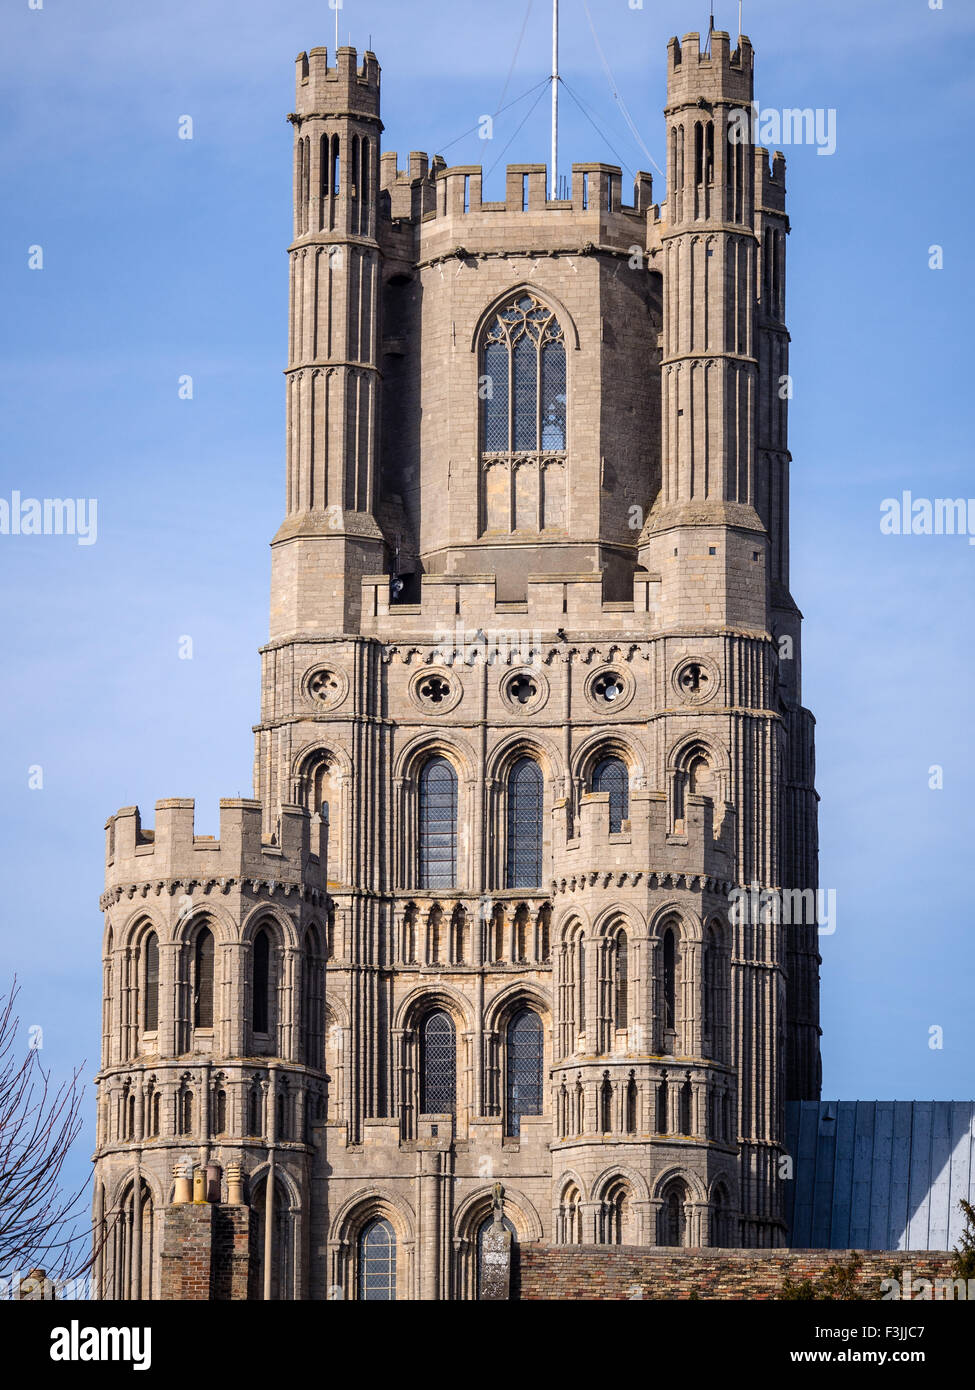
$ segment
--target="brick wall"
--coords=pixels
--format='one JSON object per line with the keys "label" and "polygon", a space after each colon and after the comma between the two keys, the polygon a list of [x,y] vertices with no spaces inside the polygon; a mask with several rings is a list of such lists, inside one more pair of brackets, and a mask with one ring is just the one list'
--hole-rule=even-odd
{"label": "brick wall", "polygon": [[211,1270],[211,1297],[217,1301],[257,1299],[262,1296],[258,1284],[258,1228],[254,1213],[250,1207],[242,1205],[215,1205],[214,1209],[214,1252]]}
{"label": "brick wall", "polygon": [[256,1229],[250,1207],[187,1202],[164,1209],[161,1263],[161,1299],[168,1301],[244,1300],[258,1296],[255,1285],[257,1263],[255,1247]]}
{"label": "brick wall", "polygon": [[[639,1297],[646,1299],[756,1300],[777,1298],[785,1280],[817,1279],[830,1265],[845,1262],[851,1251],[656,1250],[638,1247],[579,1247],[534,1245],[520,1248],[512,1296],[526,1300],[621,1300]],[[903,1269],[910,1269],[912,1280],[950,1278],[953,1257],[950,1252],[864,1251],[859,1286],[869,1298],[877,1292],[880,1280]]]}

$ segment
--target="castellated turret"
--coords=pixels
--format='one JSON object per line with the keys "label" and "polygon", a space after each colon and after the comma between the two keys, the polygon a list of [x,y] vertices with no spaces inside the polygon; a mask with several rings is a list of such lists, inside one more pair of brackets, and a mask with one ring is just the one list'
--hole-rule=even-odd
{"label": "castellated turret", "polygon": [[187,1165],[220,1197],[251,1296],[440,1300],[484,1295],[484,1241],[500,1208],[514,1242],[770,1247],[783,1244],[784,1102],[819,1096],[817,929],[736,913],[737,891],[816,887],[813,718],[801,705],[798,610],[789,593],[785,164],[748,143],[753,48],[715,32],[705,54],[695,33],[667,50],[666,188],[597,160],[572,164],[570,197],[551,200],[544,164],[509,165],[499,199],[488,199],[482,168],[381,150],[380,72],[373,54],[313,49],[297,58],[284,517],[272,543],[271,616],[254,749],[254,801],[224,803],[219,842],[194,835],[191,802],[159,802],[152,833],[130,807],[110,821],[96,1220],[110,1234],[98,1275],[109,1296],[161,1290],[191,1222]]}
{"label": "castellated turret", "polygon": [[[180,1201],[180,1184],[200,1175],[209,1202],[250,1207],[255,1235],[263,1222],[289,1228],[298,1249],[305,1238],[291,1211],[293,1196],[310,1182],[313,1126],[326,1116],[323,1025],[324,958],[329,909],[325,885],[327,847],[321,819],[296,806],[282,805],[272,833],[263,832],[261,803],[240,799],[220,802],[220,838],[195,835],[192,799],[157,801],[154,829],[143,829],[137,807],[122,808],[107,823],[102,1064],[98,1078],[96,1219],[108,1228],[95,1265],[96,1294],[105,1298],[165,1297],[161,1264],[165,1212]],[[267,1290],[300,1289],[300,1273],[292,1267],[268,1271]],[[250,1286],[263,1295],[266,1285],[257,1241]]]}
{"label": "castellated turret", "polygon": [[290,119],[294,129],[294,241],[290,249],[290,331],[287,379],[286,516],[272,544],[271,638],[318,630],[351,630],[359,624],[360,574],[384,568],[382,537],[377,521],[380,395],[380,248],[376,238],[381,124],[379,116],[380,80],[376,56],[367,53],[360,68],[353,48],[339,48],[333,68],[323,48],[299,55],[296,65],[296,108]]}

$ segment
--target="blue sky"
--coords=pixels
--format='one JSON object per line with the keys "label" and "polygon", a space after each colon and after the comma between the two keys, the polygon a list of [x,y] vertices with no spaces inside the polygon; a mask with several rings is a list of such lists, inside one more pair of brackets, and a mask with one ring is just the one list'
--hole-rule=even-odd
{"label": "blue sky", "polygon": [[[1,495],[98,498],[98,543],[80,547],[71,536],[0,536],[4,648],[0,741],[3,978],[20,975],[22,1024],[44,1028],[45,1060],[60,1074],[85,1058],[89,1077],[98,1061],[103,822],[118,806],[195,795],[199,833],[216,833],[218,797],[249,793],[261,643],[267,631],[268,542],[282,516],[287,247],[290,234],[292,60],[300,49],[333,42],[334,14],[322,0],[44,0],[40,10],[9,0],[2,23],[0,289],[6,311],[0,346]],[[805,615],[804,694],[817,720],[822,885],[837,890],[837,932],[823,941],[824,1096],[846,1098],[971,1098],[975,943],[970,903],[972,606],[975,549],[961,536],[881,536],[880,501],[909,488],[917,498],[973,496],[969,333],[972,311],[970,128],[975,12],[958,0],[933,11],[925,0],[744,0],[744,26],[756,48],[761,106],[836,108],[838,150],[789,149],[789,320],[793,341],[793,591]],[[484,196],[502,197],[504,163],[548,158],[547,102],[517,130],[531,100],[499,116],[491,143],[461,133],[544,78],[549,64],[548,0],[533,0],[515,65],[526,0],[413,4],[349,0],[340,17],[341,41],[374,48],[383,67],[384,148],[445,152],[449,163],[496,163]],[[708,25],[704,0],[597,0],[590,6],[601,45],[642,140],[662,166],[666,39]],[[581,0],[563,0],[562,70],[568,87],[592,109],[599,132],[564,98],[561,160],[621,159],[631,172],[648,164],[613,100]],[[716,27],[736,30],[737,4],[717,0]],[[72,1167],[83,1178],[93,1139],[89,1124]],[[180,375],[193,375],[194,400],[178,399]],[[193,140],[176,138],[180,116],[193,116]],[[28,247],[43,247],[43,270],[28,270]],[[932,244],[944,247],[944,269],[928,269]],[[928,788],[931,765],[943,767],[943,790]],[[193,638],[193,660],[179,660],[181,637]],[[928,1047],[931,1027],[943,1028],[943,1048]],[[43,788],[28,787],[33,766],[42,767]]]}

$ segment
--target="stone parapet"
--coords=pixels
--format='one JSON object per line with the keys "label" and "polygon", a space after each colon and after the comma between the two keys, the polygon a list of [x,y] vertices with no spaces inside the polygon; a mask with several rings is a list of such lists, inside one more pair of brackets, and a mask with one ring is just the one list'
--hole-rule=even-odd
{"label": "stone parapet", "polygon": [[245,879],[274,882],[301,889],[321,861],[321,823],[300,806],[282,804],[274,830],[265,833],[261,801],[242,799],[222,799],[220,803],[220,838],[195,835],[193,799],[174,798],[156,801],[156,824],[152,830],[143,827],[138,806],[121,808],[106,824],[106,890],[158,880],[171,886],[173,880],[181,880],[183,884],[220,884]]}

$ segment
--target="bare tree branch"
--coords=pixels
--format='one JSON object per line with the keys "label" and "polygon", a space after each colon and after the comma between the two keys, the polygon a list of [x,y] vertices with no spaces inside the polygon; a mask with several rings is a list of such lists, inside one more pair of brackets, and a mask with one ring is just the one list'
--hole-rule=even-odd
{"label": "bare tree branch", "polygon": [[16,1044],[21,1022],[13,1010],[19,990],[15,976],[8,992],[0,997],[0,1272],[9,1273],[43,1267],[54,1281],[85,1274],[93,1262],[90,1225],[82,1216],[82,1200],[88,1186],[88,1180],[75,1193],[65,1194],[60,1179],[67,1156],[82,1127],[83,1063],[55,1089],[40,1061],[39,1049],[29,1047],[22,1056]]}

